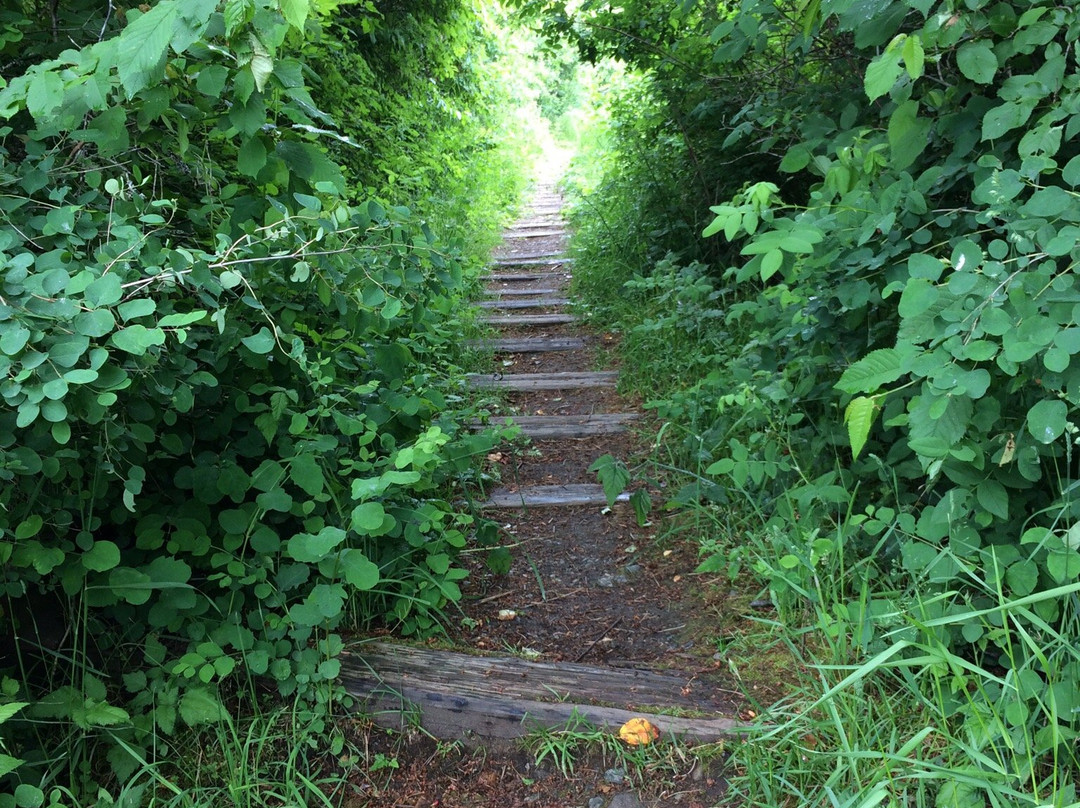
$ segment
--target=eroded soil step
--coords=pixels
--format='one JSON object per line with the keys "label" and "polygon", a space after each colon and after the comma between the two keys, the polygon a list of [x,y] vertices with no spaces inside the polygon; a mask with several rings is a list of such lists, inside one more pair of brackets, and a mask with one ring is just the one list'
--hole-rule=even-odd
{"label": "eroded soil step", "polygon": [[[602,486],[594,483],[568,483],[559,485],[520,486],[514,489],[502,488],[493,490],[487,500],[479,504],[480,509],[490,510],[505,509],[592,506],[607,506],[608,501]],[[615,501],[623,502],[629,500],[630,496],[629,492],[622,492]]]}
{"label": "eroded soil step", "polygon": [[568,298],[556,297],[554,298],[517,299],[507,300],[485,300],[476,302],[475,304],[478,308],[507,310],[514,309],[542,308],[566,305],[570,302]]}
{"label": "eroded soil step", "polygon": [[508,266],[560,265],[559,264],[573,263],[574,259],[557,252],[551,253],[541,253],[513,256],[507,256],[495,259],[492,265],[501,267]]}
{"label": "eroded soil step", "polygon": [[491,350],[495,352],[510,353],[535,353],[576,350],[586,346],[586,342],[583,338],[571,337],[538,337],[526,338],[507,338],[491,340],[467,340],[466,347]]}
{"label": "eroded soil step", "polygon": [[[697,742],[714,742],[735,736],[744,726],[737,720],[715,712],[714,706],[687,696],[692,679],[653,671],[600,667],[570,663],[531,662],[510,657],[482,657],[447,651],[380,643],[343,653],[340,680],[381,726],[405,727],[419,710],[422,728],[441,739],[507,740],[521,737],[539,726],[562,726],[576,714],[599,728],[612,729],[645,712],[662,733]],[[650,710],[701,711],[708,717],[693,718],[654,714]]]}
{"label": "eroded soil step", "polygon": [[576,322],[576,318],[568,314],[541,314],[539,315],[490,315],[478,317],[478,321],[489,325],[510,327],[523,326],[536,326],[560,324],[567,324]]}
{"label": "eroded soil step", "polygon": [[[493,418],[492,423],[508,421],[521,428],[523,434],[534,439],[581,438],[625,432],[629,425],[642,417],[637,413],[597,413],[588,415],[542,416],[517,415],[504,418]],[[470,427],[477,430],[485,428],[481,422],[471,422]]]}
{"label": "eroded soil step", "polygon": [[477,388],[496,388],[525,391],[544,390],[556,390],[599,387],[615,387],[618,373],[613,371],[602,371],[598,372],[569,372],[495,375],[489,374],[468,374],[467,378],[470,386]]}

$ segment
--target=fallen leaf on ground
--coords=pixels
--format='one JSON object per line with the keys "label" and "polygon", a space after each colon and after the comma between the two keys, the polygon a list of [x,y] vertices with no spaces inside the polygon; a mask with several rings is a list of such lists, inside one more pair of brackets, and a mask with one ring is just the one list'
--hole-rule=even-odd
{"label": "fallen leaf on ground", "polygon": [[619,738],[631,746],[646,745],[658,739],[660,734],[659,729],[644,718],[634,718],[626,722],[619,730]]}

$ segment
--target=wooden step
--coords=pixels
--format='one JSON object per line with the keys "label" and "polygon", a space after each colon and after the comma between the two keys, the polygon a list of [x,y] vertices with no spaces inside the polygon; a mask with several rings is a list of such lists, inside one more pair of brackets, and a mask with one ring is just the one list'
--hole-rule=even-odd
{"label": "wooden step", "polygon": [[[381,726],[405,729],[418,713],[422,728],[443,740],[485,741],[518,739],[539,726],[558,727],[578,716],[600,729],[614,729],[643,714],[665,734],[700,743],[713,743],[733,736],[746,727],[729,716],[737,709],[733,703],[713,697],[720,689],[698,679],[651,671],[565,663],[530,662],[512,657],[486,657],[385,643],[372,643],[342,653],[340,681]],[[653,714],[650,710],[707,712],[708,717],[695,718]],[[596,703],[615,706],[595,707]]]}
{"label": "wooden step", "polygon": [[584,339],[573,337],[527,337],[525,338],[507,338],[491,340],[469,340],[465,343],[467,347],[505,353],[534,353],[576,350],[585,347],[586,343]]}
{"label": "wooden step", "polygon": [[475,388],[496,388],[523,391],[577,389],[615,386],[618,374],[612,370],[599,372],[571,372],[493,375],[489,374],[468,374],[469,385]]}
{"label": "wooden step", "polygon": [[568,298],[535,298],[537,299],[517,300],[487,300],[477,301],[474,305],[480,308],[489,309],[499,309],[504,310],[515,309],[542,308],[566,305],[570,302]]}
{"label": "wooden step", "polygon": [[567,235],[567,231],[563,229],[548,229],[546,230],[524,231],[512,232],[514,231],[507,231],[503,233],[503,239],[525,239],[546,237],[561,236]]}
{"label": "wooden step", "polygon": [[[478,505],[483,509],[532,508],[544,507],[607,506],[607,499],[601,485],[588,483],[541,486],[523,486],[513,490],[504,488],[492,490],[488,499]],[[623,502],[629,500],[630,494],[625,492],[618,496],[616,501]]]}
{"label": "wooden step", "polygon": [[[492,418],[490,423],[500,423],[508,421],[521,428],[522,434],[535,439],[581,438],[624,432],[632,422],[642,417],[636,413],[603,413],[601,414],[558,416],[529,416],[517,415],[504,418]],[[483,429],[484,425],[478,422],[471,422],[470,427],[475,430]]]}
{"label": "wooden step", "polygon": [[567,257],[560,253],[537,253],[535,254],[521,255],[498,258],[493,261],[493,266],[528,266],[548,264],[564,264],[571,263],[575,260],[571,257]]}
{"label": "wooden step", "polygon": [[488,315],[479,317],[478,321],[482,323],[497,326],[539,326],[544,325],[567,324],[575,322],[577,318],[568,314],[513,315]]}
{"label": "wooden step", "polygon": [[557,282],[573,276],[568,272],[536,272],[510,273],[494,272],[479,276],[483,280],[507,282],[519,281],[526,282],[543,281],[548,280],[553,282]]}
{"label": "wooden step", "polygon": [[560,289],[550,288],[512,289],[496,289],[490,288],[485,290],[485,294],[509,297],[535,295],[547,295],[559,293]]}

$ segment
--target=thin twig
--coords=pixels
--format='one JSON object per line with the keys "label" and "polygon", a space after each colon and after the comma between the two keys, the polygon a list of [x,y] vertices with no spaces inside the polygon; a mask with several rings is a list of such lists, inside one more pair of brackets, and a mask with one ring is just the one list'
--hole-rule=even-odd
{"label": "thin twig", "polygon": [[514,590],[507,590],[487,596],[477,601],[476,604],[479,605],[494,601],[510,595],[514,594]]}
{"label": "thin twig", "polygon": [[580,661],[591,652],[600,641],[606,637],[608,633],[616,627],[622,622],[623,618],[619,617],[579,655],[574,660],[575,663]]}

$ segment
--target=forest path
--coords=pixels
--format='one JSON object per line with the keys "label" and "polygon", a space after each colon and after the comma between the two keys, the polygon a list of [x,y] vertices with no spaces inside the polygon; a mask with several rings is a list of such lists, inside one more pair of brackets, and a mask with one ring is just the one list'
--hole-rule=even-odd
{"label": "forest path", "polygon": [[[511,751],[508,743],[542,727],[562,727],[580,718],[611,732],[633,717],[646,716],[667,738],[700,743],[719,742],[736,731],[742,698],[713,657],[688,649],[704,615],[688,613],[682,576],[694,560],[658,550],[650,528],[640,526],[624,494],[611,506],[589,465],[606,454],[626,461],[639,447],[631,429],[643,414],[615,392],[616,371],[600,368],[610,336],[590,333],[570,313],[569,289],[573,263],[565,254],[568,236],[560,214],[564,202],[552,187],[540,186],[521,220],[506,232],[487,278],[487,298],[479,304],[498,332],[491,343],[500,372],[469,378],[474,388],[502,390],[512,418],[530,440],[491,454],[487,459],[502,481],[479,507],[502,528],[504,543],[515,546],[510,571],[491,572],[479,556],[471,556],[469,579],[463,583],[463,616],[451,630],[456,650],[408,647],[390,643],[365,646],[344,658],[343,682],[383,726],[403,728],[414,722],[439,741],[463,741],[487,754]],[[535,799],[521,804],[566,805],[567,792],[537,787],[534,767],[520,756],[498,779],[504,789],[518,790],[528,781]],[[620,791],[642,804],[649,796],[629,780],[612,785],[609,777],[581,788],[604,797],[593,808],[617,806]],[[699,800],[717,796],[718,782],[696,772],[697,779],[656,804],[703,805]],[[506,782],[507,771],[517,771],[517,780]],[[431,771],[423,773],[438,791]],[[477,779],[489,767],[476,767]]]}

